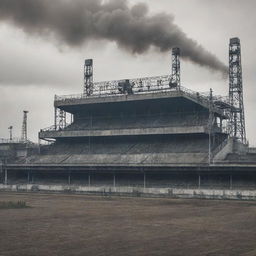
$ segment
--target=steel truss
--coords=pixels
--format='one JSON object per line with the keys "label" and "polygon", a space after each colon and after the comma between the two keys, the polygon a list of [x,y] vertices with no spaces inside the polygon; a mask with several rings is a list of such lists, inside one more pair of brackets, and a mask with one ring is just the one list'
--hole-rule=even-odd
{"label": "steel truss", "polygon": [[179,89],[180,87],[180,49],[178,48],[173,48],[172,51],[172,73],[171,77],[170,84],[169,84],[171,88],[174,88]]}
{"label": "steel truss", "polygon": [[27,117],[28,111],[23,111],[23,116],[22,131],[21,139],[23,142],[27,142]]}
{"label": "steel truss", "polygon": [[93,60],[91,59],[87,59],[86,61],[85,59],[84,70],[84,89],[83,94],[87,96],[89,96],[93,94]]}
{"label": "steel truss", "polygon": [[67,124],[66,116],[66,112],[65,111],[58,108],[55,108],[55,130],[62,130],[66,128]]}
{"label": "steel truss", "polygon": [[231,107],[230,112],[230,124],[229,133],[231,137],[235,137],[243,143],[246,143],[245,119],[244,115],[243,92],[242,70],[241,59],[241,47],[239,38],[231,38],[229,46],[229,99]]}

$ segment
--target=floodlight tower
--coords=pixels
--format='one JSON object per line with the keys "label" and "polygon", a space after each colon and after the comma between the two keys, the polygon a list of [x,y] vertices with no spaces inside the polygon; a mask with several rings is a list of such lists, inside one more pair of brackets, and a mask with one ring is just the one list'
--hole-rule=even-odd
{"label": "floodlight tower", "polygon": [[178,47],[172,49],[172,72],[170,84],[169,84],[171,88],[176,88],[177,90],[180,89],[180,48],[176,48]]}
{"label": "floodlight tower", "polygon": [[9,136],[10,134],[9,138],[11,142],[13,137],[12,134],[13,126],[9,126],[11,127],[8,127],[9,131]]}
{"label": "floodlight tower", "polygon": [[241,47],[239,38],[231,38],[229,46],[229,100],[231,105],[230,118],[230,136],[236,138],[243,143],[246,143],[245,118],[244,114],[243,93],[242,69],[241,60]]}
{"label": "floodlight tower", "polygon": [[84,69],[84,89],[83,94],[87,96],[90,96],[93,92],[93,60],[91,59],[87,59],[85,60]]}
{"label": "floodlight tower", "polygon": [[21,138],[23,142],[27,142],[27,117],[28,111],[23,111],[23,117],[22,130],[22,134]]}

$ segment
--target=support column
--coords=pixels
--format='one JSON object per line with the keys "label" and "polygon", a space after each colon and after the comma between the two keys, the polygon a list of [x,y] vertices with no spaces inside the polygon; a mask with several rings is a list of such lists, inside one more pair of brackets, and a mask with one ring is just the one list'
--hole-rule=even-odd
{"label": "support column", "polygon": [[30,181],[30,172],[28,170],[27,177],[27,182],[29,185]]}
{"label": "support column", "polygon": [[144,171],[144,188],[146,188],[146,173]]}
{"label": "support column", "polygon": [[72,184],[71,183],[71,174],[69,172],[68,177],[68,185]]}
{"label": "support column", "polygon": [[230,189],[233,189],[233,177],[231,173],[230,176]]}
{"label": "support column", "polygon": [[[57,129],[57,109],[55,106],[54,111],[54,125],[56,131]],[[55,94],[55,98],[56,100],[56,96]]]}
{"label": "support column", "polygon": [[41,140],[42,139],[38,138],[38,153],[41,154]]}
{"label": "support column", "polygon": [[4,184],[7,185],[8,183],[8,172],[6,168],[4,170],[5,175],[4,178]]}
{"label": "support column", "polygon": [[116,177],[114,173],[113,178],[113,186],[116,187]]}
{"label": "support column", "polygon": [[[2,177],[4,170],[3,166],[3,162],[1,160],[0,163],[0,177]],[[4,181],[3,180],[3,182],[4,182]]]}
{"label": "support column", "polygon": [[89,173],[88,175],[88,185],[90,188],[91,184],[91,177]]}
{"label": "support column", "polygon": [[199,173],[198,178],[198,189],[201,189],[201,175]]}

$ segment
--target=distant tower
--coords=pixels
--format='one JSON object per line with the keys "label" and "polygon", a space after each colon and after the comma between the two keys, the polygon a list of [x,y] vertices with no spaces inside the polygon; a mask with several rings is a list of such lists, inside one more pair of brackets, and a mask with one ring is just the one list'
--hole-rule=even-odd
{"label": "distant tower", "polygon": [[173,48],[172,51],[172,72],[170,84],[169,84],[171,88],[175,88],[180,89],[180,48]]}
{"label": "distant tower", "polygon": [[12,134],[13,126],[10,126],[9,128],[8,126],[9,132],[10,137],[9,138],[11,142],[13,137]]}
{"label": "distant tower", "polygon": [[86,61],[85,59],[84,70],[84,95],[89,96],[93,93],[93,60],[91,59],[87,59]]}
{"label": "distant tower", "polygon": [[230,136],[239,139],[242,143],[246,143],[245,119],[244,115],[243,92],[242,70],[241,59],[241,47],[239,38],[231,38],[229,46],[229,98],[231,106],[230,119]]}
{"label": "distant tower", "polygon": [[23,142],[27,142],[27,117],[28,111],[23,111],[23,117],[22,130],[22,134],[21,138]]}

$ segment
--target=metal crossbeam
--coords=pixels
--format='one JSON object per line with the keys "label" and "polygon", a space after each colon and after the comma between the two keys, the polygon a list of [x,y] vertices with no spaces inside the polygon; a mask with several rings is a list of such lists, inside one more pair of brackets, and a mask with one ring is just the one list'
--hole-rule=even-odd
{"label": "metal crossbeam", "polygon": [[239,139],[242,143],[246,143],[245,119],[244,115],[243,92],[242,70],[241,59],[241,47],[239,38],[230,38],[229,53],[229,98],[231,107],[230,112],[230,136]]}

